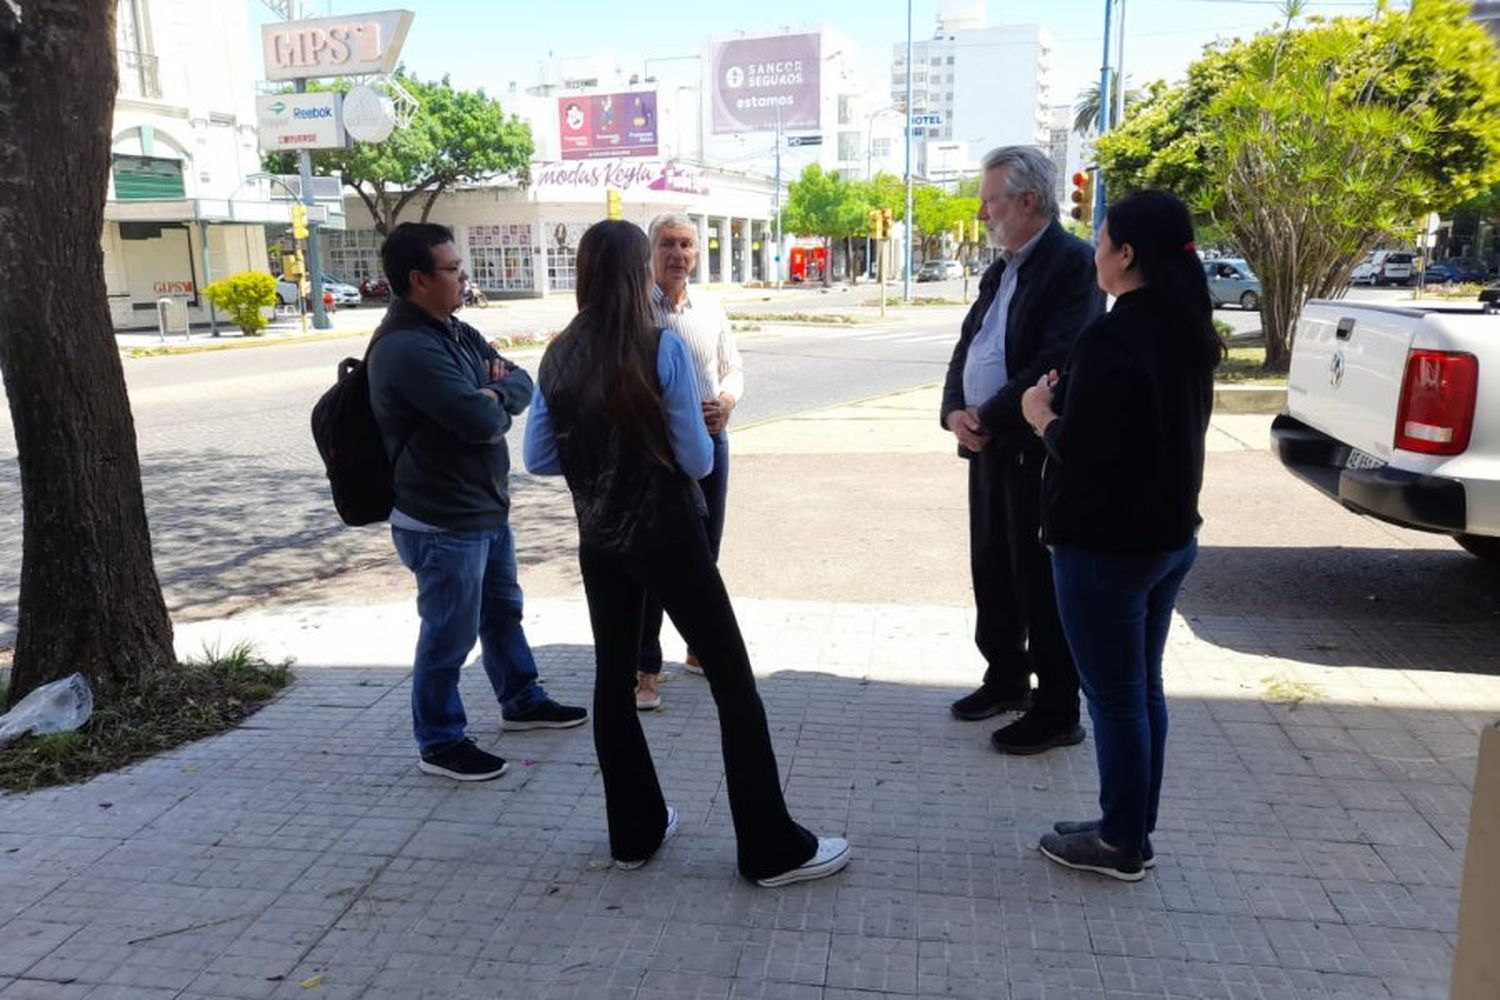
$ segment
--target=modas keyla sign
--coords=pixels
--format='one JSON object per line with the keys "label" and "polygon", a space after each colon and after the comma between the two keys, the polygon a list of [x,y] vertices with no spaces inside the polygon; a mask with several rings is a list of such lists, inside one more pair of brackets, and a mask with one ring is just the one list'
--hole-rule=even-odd
{"label": "modas keyla sign", "polygon": [[263,53],[267,81],[277,81],[391,73],[395,70],[400,52],[414,15],[409,11],[397,10],[344,16],[268,23],[262,27]]}

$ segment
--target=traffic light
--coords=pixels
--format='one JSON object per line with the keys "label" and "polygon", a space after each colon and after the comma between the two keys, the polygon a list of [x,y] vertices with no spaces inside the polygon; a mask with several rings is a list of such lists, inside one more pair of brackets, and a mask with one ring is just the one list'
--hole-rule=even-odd
{"label": "traffic light", "polygon": [[892,221],[891,210],[888,208],[881,208],[880,211],[882,219],[881,225],[882,235],[883,239],[892,239]]}
{"label": "traffic light", "polygon": [[971,219],[968,223],[970,230],[970,242],[977,245],[981,243],[982,226],[978,219]]}
{"label": "traffic light", "polygon": [[960,245],[964,244],[967,232],[967,228],[965,222],[961,220],[955,222],[953,228],[953,235],[955,244]]}
{"label": "traffic light", "polygon": [[291,208],[292,236],[300,241],[309,237],[307,210],[305,206],[299,203],[294,203]]}
{"label": "traffic light", "polygon": [[618,189],[610,188],[606,190],[606,215],[609,220],[618,220],[622,218],[621,197],[621,193]]}
{"label": "traffic light", "polygon": [[878,209],[870,210],[868,222],[870,238],[877,241],[884,240],[886,236],[883,229],[883,219],[882,210]]}
{"label": "traffic light", "polygon": [[1070,212],[1071,217],[1076,220],[1085,221],[1092,218],[1093,190],[1093,176],[1091,172],[1080,171],[1073,174],[1071,180],[1073,189],[1070,196],[1073,206]]}

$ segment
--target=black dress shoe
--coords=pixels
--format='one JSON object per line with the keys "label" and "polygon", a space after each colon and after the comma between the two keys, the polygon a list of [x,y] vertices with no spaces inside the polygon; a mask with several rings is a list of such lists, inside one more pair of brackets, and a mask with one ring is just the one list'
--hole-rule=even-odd
{"label": "black dress shoe", "polygon": [[957,719],[964,721],[978,721],[1006,712],[1025,712],[1030,704],[1030,691],[1014,694],[1008,694],[997,692],[985,687],[981,687],[974,692],[952,703],[951,707],[952,715]]}
{"label": "black dress shoe", "polygon": [[1085,739],[1085,730],[1077,722],[1061,725],[1055,721],[1027,713],[1015,722],[994,732],[991,738],[992,745],[998,752],[1014,755],[1035,755],[1052,748],[1076,745]]}

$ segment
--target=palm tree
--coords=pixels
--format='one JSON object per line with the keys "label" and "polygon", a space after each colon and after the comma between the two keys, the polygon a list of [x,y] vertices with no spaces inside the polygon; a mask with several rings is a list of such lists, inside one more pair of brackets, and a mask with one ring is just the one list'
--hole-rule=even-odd
{"label": "palm tree", "polygon": [[[1074,108],[1073,132],[1084,136],[1091,129],[1098,128],[1100,85],[1096,82],[1081,90]],[[1129,86],[1129,78],[1126,74],[1125,106],[1127,109],[1136,104],[1143,98],[1140,90]],[[1117,75],[1111,77],[1112,82],[1111,93],[1113,98],[1117,96],[1121,77]]]}

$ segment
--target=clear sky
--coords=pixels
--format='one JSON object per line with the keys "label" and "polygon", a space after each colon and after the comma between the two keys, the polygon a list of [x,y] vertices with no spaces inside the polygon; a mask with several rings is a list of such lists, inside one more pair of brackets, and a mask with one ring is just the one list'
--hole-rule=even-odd
{"label": "clear sky", "polygon": [[[601,0],[304,0],[304,17],[405,7],[416,14],[401,57],[408,70],[425,79],[448,74],[455,85],[503,96],[512,80],[523,88],[536,81],[538,63],[550,52],[560,57],[609,56],[628,73],[641,70],[644,59],[699,53],[707,37],[829,26],[841,31],[859,47],[860,63],[880,85],[888,80],[892,45],[905,42],[907,5],[901,0],[752,0],[746,4],[696,0],[649,3]],[[1176,79],[1205,44],[1221,36],[1250,35],[1277,22],[1280,0],[1126,0],[1126,71],[1136,84],[1159,78]],[[1059,103],[1072,103],[1079,89],[1099,76],[1104,0],[988,0],[989,23],[1039,23],[1055,38],[1054,96]],[[919,40],[932,35],[941,0],[912,0],[912,35]],[[1375,5],[1367,0],[1325,0],[1309,4],[1310,12],[1328,15],[1364,13]],[[259,0],[246,0],[257,39],[260,24],[274,17]],[[659,63],[651,71],[666,77]]]}

